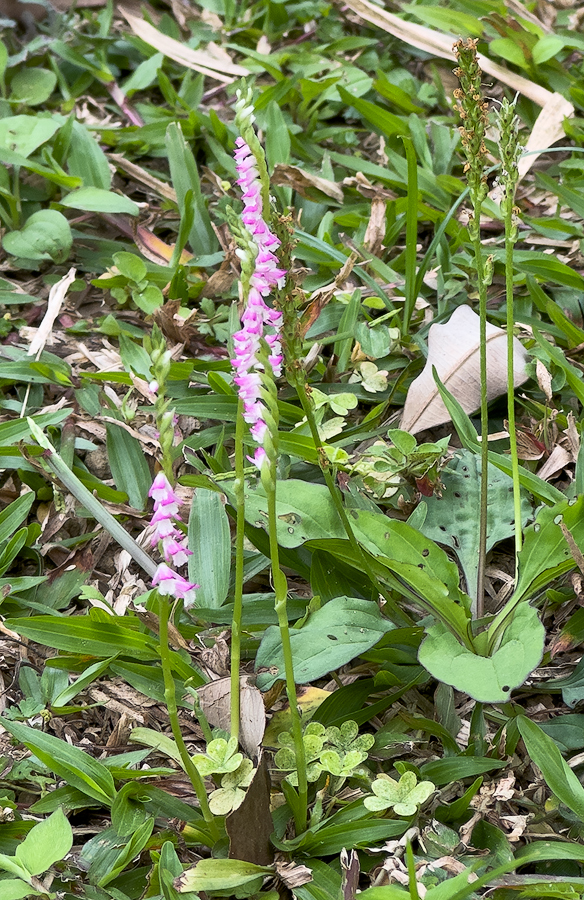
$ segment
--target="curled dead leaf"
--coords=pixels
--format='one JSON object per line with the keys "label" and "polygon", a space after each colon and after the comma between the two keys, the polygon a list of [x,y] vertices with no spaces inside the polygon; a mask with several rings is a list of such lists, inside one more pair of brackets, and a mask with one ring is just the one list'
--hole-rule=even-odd
{"label": "curled dead leaf", "polygon": [[[450,421],[450,416],[440,396],[432,374],[434,366],[443,383],[468,414],[472,413],[480,407],[479,317],[469,306],[461,306],[456,309],[447,323],[431,325],[428,337],[428,356],[423,372],[411,383],[405,402],[400,428],[413,434]],[[505,331],[487,322],[487,392],[489,401],[505,393],[507,388],[506,345],[507,339]],[[516,387],[529,379],[526,370],[527,353],[519,341],[514,337],[514,383]]]}
{"label": "curled dead leaf", "polygon": [[291,187],[302,196],[312,200],[320,200],[322,194],[335,200],[341,204],[344,200],[344,195],[341,187],[332,181],[305,171],[297,166],[286,164],[275,164],[271,180],[271,184]]}

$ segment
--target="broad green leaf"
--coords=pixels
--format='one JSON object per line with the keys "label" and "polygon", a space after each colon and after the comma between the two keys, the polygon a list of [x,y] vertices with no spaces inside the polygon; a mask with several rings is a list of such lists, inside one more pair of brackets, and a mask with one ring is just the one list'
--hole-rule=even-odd
{"label": "broad green leaf", "polygon": [[147,459],[140,442],[121,425],[119,426],[112,423],[106,423],[106,445],[109,465],[117,489],[125,492],[128,496],[130,504],[134,509],[141,510],[145,507],[152,481]]}
{"label": "broad green leaf", "polygon": [[409,128],[406,122],[401,118],[374,103],[355,97],[351,93],[341,86],[337,84],[336,88],[342,100],[348,107],[352,107],[368,122],[376,129],[378,129],[385,137],[393,138],[397,135],[407,135],[409,132]]}
{"label": "broad green leaf", "polygon": [[343,824],[324,826],[314,833],[310,829],[303,838],[301,845],[303,852],[316,856],[329,856],[338,855],[343,848],[350,849],[363,849],[387,840],[402,836],[408,827],[408,821],[397,819],[375,819],[365,810],[368,816],[366,820],[348,822]]}
{"label": "broad green leaf", "polygon": [[31,491],[21,495],[17,500],[9,504],[0,514],[0,543],[8,540],[13,533],[27,517],[35,498],[35,493]]}
{"label": "broad green leaf", "polygon": [[536,65],[540,65],[556,56],[565,46],[565,41],[561,36],[552,34],[547,34],[540,38],[533,48],[532,53],[533,61]]}
{"label": "broad green leaf", "polygon": [[528,69],[529,67],[524,54],[518,42],[509,37],[500,37],[489,42],[489,52],[501,57],[507,61],[523,69]]}
{"label": "broad green leaf", "polygon": [[0,869],[21,878],[30,880],[30,874],[15,857],[0,853]]}
{"label": "broad green leaf", "polygon": [[459,575],[457,567],[435,543],[407,524],[379,513],[373,513],[366,510],[351,510],[349,516],[357,539],[382,565],[401,578],[461,636],[464,641],[468,629],[470,601],[459,589]]}
{"label": "broad green leaf", "polygon": [[584,788],[576,775],[564,760],[555,742],[535,723],[523,716],[519,716],[516,721],[530,758],[541,771],[548,786],[558,799],[584,822]]}
{"label": "broad green leaf", "polygon": [[222,891],[231,890],[256,880],[273,874],[273,869],[269,867],[259,866],[252,863],[233,859],[203,859],[193,867],[186,870],[175,879],[174,886],[180,892]]}
{"label": "broad green leaf", "polygon": [[[347,663],[375,645],[379,639],[394,626],[387,620],[383,619],[377,605],[367,600],[338,596],[310,615],[308,621],[299,629],[291,629],[290,636],[294,665],[295,682],[306,683],[323,676]],[[280,631],[276,626],[270,626],[265,632],[256,657],[256,668],[267,667],[271,670],[257,676],[257,685],[263,690],[269,689],[276,680],[284,678],[284,662]]]}
{"label": "broad green leaf", "polygon": [[221,494],[202,488],[197,488],[192,501],[188,530],[188,546],[192,553],[188,561],[188,571],[190,579],[200,584],[197,593],[196,605],[209,608],[218,608],[223,604],[228,594],[231,569],[231,538],[228,518]]}
{"label": "broad green leaf", "polygon": [[[439,543],[447,546],[456,554],[464,573],[467,592],[476,602],[479,546],[479,520],[477,513],[480,503],[481,460],[476,454],[463,450],[458,452],[441,473],[442,488],[440,497],[436,494],[426,499],[427,515],[421,530],[426,536]],[[487,520],[487,552],[514,533],[514,504],[512,490],[512,478],[489,464]],[[524,496],[522,502],[522,517],[524,526],[530,512],[530,505]]]}
{"label": "broad green leaf", "polygon": [[41,118],[35,115],[18,115],[0,119],[0,148],[16,152],[24,157],[28,157],[40,146],[52,137],[60,126],[59,122],[49,118]]}
{"label": "broad green leaf", "polygon": [[1,718],[1,723],[5,729],[30,750],[43,764],[73,787],[106,805],[110,805],[116,795],[112,775],[106,767],[83,751],[69,744],[65,741],[22,724]]}
{"label": "broad green leaf", "polygon": [[420,768],[421,775],[439,786],[447,784],[457,780],[484,774],[491,771],[501,769],[507,765],[504,761],[483,757],[452,756],[424,763]]}
{"label": "broad green leaf", "polygon": [[88,131],[87,127],[80,122],[74,121],[72,126],[71,141],[67,157],[67,164],[70,174],[81,178],[84,187],[93,187],[109,191],[111,184],[112,176],[107,157],[94,136]]}
{"label": "broad green leaf", "polygon": [[31,618],[11,619],[9,627],[42,645],[52,647],[62,651],[105,658],[119,653],[127,657],[143,660],[152,660],[160,658],[156,642],[150,637],[131,627],[127,618],[111,617],[109,621],[103,621],[94,615],[62,618],[51,616],[35,616]]}
{"label": "broad green leaf", "polygon": [[521,685],[540,662],[543,654],[545,631],[536,609],[532,608],[526,601],[516,607],[513,616],[502,637],[501,644],[492,657],[481,656],[462,646],[453,634],[441,622],[427,628],[427,635],[420,647],[418,657],[420,662],[434,678],[468,694],[476,700],[482,702],[507,702],[512,690]]}
{"label": "broad green leaf", "polygon": [[39,67],[24,67],[19,69],[12,79],[10,87],[11,87],[10,101],[34,106],[44,103],[49,99],[57,83],[57,77],[53,71]]}
{"label": "broad green leaf", "polygon": [[118,213],[138,216],[140,207],[126,196],[96,187],[83,187],[66,195],[60,202],[63,206],[84,211],[108,213]]}
{"label": "broad green leaf", "polygon": [[561,523],[568,529],[576,545],[584,552],[584,495],[572,500],[563,500],[551,507],[544,507],[538,512],[535,522],[525,530],[523,547],[518,556],[519,575],[514,597],[523,598],[534,594],[560,575],[575,567],[575,563],[561,528]]}
{"label": "broad green leaf", "polygon": [[19,879],[4,879],[0,881],[0,900],[21,900],[33,896],[46,896],[46,894],[34,889],[24,881]]}
{"label": "broad green leaf", "polygon": [[[278,481],[276,486],[277,508],[277,531],[278,543],[283,547],[292,548],[297,547],[309,540],[334,537],[342,538],[346,536],[326,486],[314,484],[294,479]],[[255,487],[246,484],[245,501],[246,521],[257,527],[267,529],[267,499],[262,485],[259,481]],[[233,495],[229,493],[230,500]]]}
{"label": "broad green leaf", "polygon": [[135,858],[142,852],[149,840],[153,830],[155,822],[154,818],[150,817],[140,826],[135,831],[115,861],[114,865],[108,866],[109,871],[98,880],[98,886],[104,887],[120,875],[123,871],[131,862]]}
{"label": "broad green leaf", "polygon": [[63,214],[53,209],[44,209],[34,213],[29,217],[21,230],[7,233],[4,237],[2,243],[4,250],[16,257],[37,261],[50,260],[59,263],[65,262],[69,255],[73,240],[69,223]]}
{"label": "broad green leaf", "polygon": [[176,191],[181,219],[185,214],[185,199],[188,191],[191,190],[195,211],[194,223],[189,233],[189,243],[192,250],[197,256],[215,252],[218,248],[218,243],[212,228],[209,214],[202,195],[196,161],[190,148],[186,142],[179,124],[175,122],[169,125],[166,134],[166,146],[173,186]]}
{"label": "broad green leaf", "polygon": [[87,668],[74,682],[63,690],[52,700],[51,705],[54,707],[62,707],[67,705],[73,698],[104,673],[116,657],[114,656],[103,661],[95,663]]}
{"label": "broad green leaf", "polygon": [[71,826],[60,808],[46,819],[40,822],[28,833],[23,842],[16,849],[16,859],[33,876],[42,874],[55,862],[63,859],[71,849],[73,842],[73,835]]}
{"label": "broad green leaf", "polygon": [[135,727],[130,734],[130,741],[139,743],[152,748],[158,750],[169,758],[182,765],[179,751],[175,741],[171,738],[159,732],[143,727]]}

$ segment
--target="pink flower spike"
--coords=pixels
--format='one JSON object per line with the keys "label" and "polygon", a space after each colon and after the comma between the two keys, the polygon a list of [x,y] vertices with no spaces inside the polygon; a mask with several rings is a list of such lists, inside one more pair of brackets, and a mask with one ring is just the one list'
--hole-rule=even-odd
{"label": "pink flower spike", "polygon": [[180,567],[186,563],[189,557],[193,552],[181,541],[177,541],[175,535],[170,535],[162,539],[162,545],[164,558],[168,563],[172,562],[175,567]]}
{"label": "pink flower spike", "polygon": [[263,447],[258,447],[255,452],[253,457],[248,456],[249,461],[255,464],[259,471],[261,470],[264,464],[268,463],[268,458],[266,452]]}
{"label": "pink flower spike", "polygon": [[158,566],[151,583],[157,588],[160,596],[168,596],[183,600],[186,608],[192,606],[196,598],[195,592],[199,585],[191,583],[174,571],[167,564],[163,563]]}
{"label": "pink flower spike", "polygon": [[149,491],[149,496],[155,501],[155,505],[160,504],[166,504],[173,503],[177,505],[177,509],[180,504],[180,500],[173,490],[171,486],[163,472],[159,472],[156,476]]}

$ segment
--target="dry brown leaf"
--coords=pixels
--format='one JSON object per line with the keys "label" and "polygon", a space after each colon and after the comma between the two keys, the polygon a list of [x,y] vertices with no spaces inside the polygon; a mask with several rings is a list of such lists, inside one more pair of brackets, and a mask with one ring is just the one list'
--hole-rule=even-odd
{"label": "dry brown leaf", "polygon": [[548,481],[553,477],[564,471],[566,467],[572,463],[572,455],[562,446],[558,444],[553,449],[549,457],[537,472],[537,476],[543,480]]}
{"label": "dry brown leaf", "polygon": [[[240,743],[245,752],[252,758],[256,758],[265,732],[266,717],[262,694],[255,686],[250,676],[241,676],[240,681]],[[230,731],[230,677],[224,677],[211,682],[197,689],[197,693],[204,713],[211,725],[222,729],[226,731]]]}
{"label": "dry brown leaf", "polygon": [[127,8],[119,7],[121,13],[127,21],[134,33],[145,42],[166,56],[185,66],[224,83],[231,83],[238,77],[246,77],[249,73],[247,69],[234,63],[225,54],[191,49],[178,41],[163,34],[143,19],[133,15]]}
{"label": "dry brown leaf", "polygon": [[337,183],[316,175],[307,172],[296,166],[287,164],[276,164],[271,178],[271,184],[291,187],[302,196],[312,200],[319,200],[318,194],[323,194],[341,203],[345,200],[342,189]]}
{"label": "dry brown leaf", "polygon": [[574,106],[559,93],[553,93],[546,101],[535,122],[531,133],[524,149],[524,154],[518,162],[519,178],[523,178],[540,155],[565,135],[563,124],[565,118],[571,118],[574,113]]}
{"label": "dry brown leaf", "polygon": [[377,255],[381,249],[385,235],[386,227],[386,201],[379,198],[373,198],[371,205],[371,210],[370,217],[364,237],[364,246],[372,255]]}
{"label": "dry brown leaf", "polygon": [[137,181],[160,196],[175,203],[177,202],[177,195],[175,189],[170,185],[157,178],[135,163],[130,161],[120,154],[110,153],[109,158],[117,167],[121,169]]}
{"label": "dry brown leaf", "polygon": [[258,767],[241,805],[226,817],[225,826],[229,839],[229,858],[243,860],[259,865],[272,865],[274,858],[274,848],[270,841],[270,837],[273,830],[273,822],[270,807],[270,793],[271,781],[267,754],[262,753],[258,762]]}
{"label": "dry brown leaf", "polygon": [[[440,396],[432,374],[434,366],[442,382],[467,413],[475,412],[480,406],[479,339],[479,317],[469,306],[462,306],[456,309],[447,323],[431,325],[428,337],[428,357],[423,372],[411,383],[405,402],[400,428],[413,434],[450,421],[450,416]],[[489,401],[503,394],[507,391],[506,334],[502,329],[487,323],[487,392]],[[516,387],[528,379],[525,367],[528,356],[520,342],[514,337],[514,383]]]}
{"label": "dry brown leaf", "polygon": [[47,309],[39,327],[27,350],[27,355],[38,357],[42,351],[51,333],[55,320],[61,309],[68,290],[75,279],[76,275],[76,268],[71,268],[68,273],[55,284],[52,287],[49,294]]}

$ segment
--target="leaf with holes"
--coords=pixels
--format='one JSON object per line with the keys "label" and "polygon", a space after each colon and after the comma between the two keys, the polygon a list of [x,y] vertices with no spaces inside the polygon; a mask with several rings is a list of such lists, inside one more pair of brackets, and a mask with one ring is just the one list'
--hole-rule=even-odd
{"label": "leaf with holes", "polygon": [[[394,627],[390,622],[382,617],[377,605],[367,600],[342,596],[329,601],[325,606],[311,614],[305,625],[298,629],[291,629],[290,634],[296,683],[304,684],[321,677],[347,663],[375,645],[383,635]],[[284,660],[280,632],[278,626],[270,626],[265,632],[256,657],[256,670],[265,668],[270,670],[257,675],[257,686],[262,690],[268,690],[276,680],[284,678]]]}
{"label": "leaf with holes", "polygon": [[[442,497],[435,495],[427,499],[427,515],[421,530],[429,538],[451,548],[456,555],[464,573],[468,593],[476,605],[479,544],[479,520],[477,513],[480,503],[481,462],[479,456],[464,449],[458,452],[441,474],[443,484]],[[511,477],[490,465],[487,516],[487,550],[514,534],[514,516],[513,485]],[[522,500],[522,521],[525,526],[530,513],[530,504],[525,496]]]}
{"label": "leaf with holes", "polygon": [[420,647],[418,657],[421,664],[438,680],[468,694],[477,701],[497,703],[507,701],[513,688],[520,686],[540,662],[543,654],[545,631],[536,610],[524,601],[518,605],[509,624],[504,633],[499,647],[491,657],[481,656],[462,646],[451,632],[441,623],[428,627],[426,637]]}
{"label": "leaf with holes", "polygon": [[[277,536],[279,545],[286,548],[295,548],[309,540],[336,537],[346,537],[326,486],[291,479],[284,481],[278,481],[276,495]],[[267,500],[262,486],[259,482],[255,488],[246,485],[245,504],[246,520],[254,526],[267,529]],[[224,489],[231,501],[235,500],[232,493],[226,488]]]}

